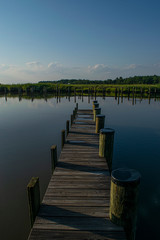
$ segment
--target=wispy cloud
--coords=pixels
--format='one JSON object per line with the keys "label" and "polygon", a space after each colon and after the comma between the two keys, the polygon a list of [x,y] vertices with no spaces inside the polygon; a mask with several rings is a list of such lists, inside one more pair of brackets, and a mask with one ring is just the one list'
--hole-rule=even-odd
{"label": "wispy cloud", "polygon": [[62,64],[61,64],[57,62],[51,62],[48,64],[48,68],[53,68],[62,67]]}
{"label": "wispy cloud", "polygon": [[133,63],[123,66],[109,66],[103,63],[99,63],[92,65],[82,67],[76,66],[78,67],[67,67],[56,61],[54,61],[44,64],[39,61],[34,61],[30,62],[25,62],[22,66],[18,65],[0,64],[0,83],[8,83],[31,82],[36,82],[44,80],[44,81],[51,80],[58,80],[64,78],[90,79],[99,79],[104,80],[109,78],[114,79],[121,76],[126,77],[137,75],[153,75],[155,74],[160,75],[160,63],[148,66],[144,65],[137,65]]}

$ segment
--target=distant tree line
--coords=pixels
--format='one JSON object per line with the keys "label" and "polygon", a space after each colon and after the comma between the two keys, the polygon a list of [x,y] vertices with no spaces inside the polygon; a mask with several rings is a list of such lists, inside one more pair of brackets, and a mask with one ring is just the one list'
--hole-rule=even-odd
{"label": "distant tree line", "polygon": [[52,83],[69,84],[103,84],[101,83],[106,84],[156,84],[160,83],[160,76],[154,75],[152,76],[137,76],[125,78],[120,77],[113,80],[112,79],[102,80],[97,80],[79,79],[63,79],[56,81],[41,81],[38,83]]}

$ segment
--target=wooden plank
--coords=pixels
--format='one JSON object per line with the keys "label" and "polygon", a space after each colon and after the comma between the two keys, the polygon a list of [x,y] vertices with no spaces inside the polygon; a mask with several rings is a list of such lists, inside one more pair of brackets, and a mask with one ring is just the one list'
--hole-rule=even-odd
{"label": "wooden plank", "polygon": [[124,240],[126,239],[125,236],[124,232],[120,231],[112,232],[114,231],[74,231],[56,230],[52,231],[51,229],[33,229],[32,235],[30,238],[30,240],[47,240],[65,240],[63,239],[70,240],[93,240]]}
{"label": "wooden plank", "polygon": [[43,204],[42,203],[40,210],[38,214],[38,216],[50,216],[54,217],[54,216],[58,217],[59,216],[66,216],[73,217],[71,216],[81,217],[87,215],[87,216],[100,217],[109,217],[109,212],[108,214],[109,207],[101,207],[101,206],[96,207],[80,206],[82,207],[76,206],[66,206],[60,207]]}
{"label": "wooden plank", "polygon": [[66,217],[50,217],[49,219],[44,217],[41,217],[37,216],[36,221],[34,225],[34,228],[58,230],[62,229],[63,230],[69,230],[94,231],[107,231],[105,230],[112,231],[118,231],[122,230],[122,228],[114,224],[106,218],[88,217]]}
{"label": "wooden plank", "polygon": [[49,186],[47,190],[45,195],[48,196],[50,196],[55,197],[53,196],[60,197],[71,197],[69,196],[76,197],[100,197],[98,198],[103,197],[107,197],[109,193],[108,191],[110,190],[103,191],[105,190],[101,189],[83,189],[83,191],[80,189],[74,188],[76,189],[65,188],[67,189],[52,188],[52,186]]}

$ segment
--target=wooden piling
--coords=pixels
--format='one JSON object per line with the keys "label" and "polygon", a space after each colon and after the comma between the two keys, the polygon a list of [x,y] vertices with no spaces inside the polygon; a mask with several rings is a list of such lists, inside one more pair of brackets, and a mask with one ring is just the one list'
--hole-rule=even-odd
{"label": "wooden piling", "polygon": [[28,201],[29,207],[29,211],[31,227],[31,229],[33,225],[37,214],[40,206],[40,193],[39,182],[39,178],[37,177],[32,177],[28,185],[27,186]]}
{"label": "wooden piling", "polygon": [[51,161],[52,173],[52,175],[57,164],[57,145],[52,145],[51,148]]}
{"label": "wooden piling", "polygon": [[76,114],[76,110],[74,108],[73,113],[73,118],[75,119]]}
{"label": "wooden piling", "polygon": [[94,112],[94,121],[96,121],[96,115],[101,114],[101,108],[95,108],[93,114]]}
{"label": "wooden piling", "polygon": [[112,162],[113,152],[114,136],[115,131],[113,129],[109,128],[104,128],[100,130],[99,143],[99,156],[101,157],[105,157],[108,165],[109,170],[111,173],[112,167]]}
{"label": "wooden piling", "polygon": [[93,107],[94,110],[94,105],[98,103],[97,100],[94,100],[92,105]]}
{"label": "wooden piling", "polygon": [[111,179],[111,183],[110,204],[110,211],[109,215],[112,222],[118,225],[123,226],[126,233],[127,240],[135,240],[135,238],[137,214],[138,196],[140,179],[140,174],[136,171],[132,169],[121,168],[113,171],[112,170]]}
{"label": "wooden piling", "polygon": [[72,114],[71,116],[71,126],[73,123],[74,118]]}
{"label": "wooden piling", "polygon": [[66,123],[66,135],[68,135],[69,131],[69,120],[67,120]]}
{"label": "wooden piling", "polygon": [[96,128],[95,132],[98,133],[100,132],[101,131],[99,130],[104,128],[105,119],[105,115],[104,115],[98,114],[100,115],[96,115]]}
{"label": "wooden piling", "polygon": [[78,103],[76,103],[76,108],[78,112]]}
{"label": "wooden piling", "polygon": [[94,103],[93,106],[93,111],[94,113],[94,109],[99,107],[99,103]]}
{"label": "wooden piling", "polygon": [[62,130],[61,133],[61,148],[63,148],[65,141],[65,130]]}

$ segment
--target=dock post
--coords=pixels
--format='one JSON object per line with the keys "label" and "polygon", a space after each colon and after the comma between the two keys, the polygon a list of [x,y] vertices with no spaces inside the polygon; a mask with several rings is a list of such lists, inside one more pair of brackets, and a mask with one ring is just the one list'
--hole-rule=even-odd
{"label": "dock post", "polygon": [[93,112],[94,114],[94,109],[99,107],[99,103],[94,103],[93,106]]}
{"label": "dock post", "polygon": [[61,148],[63,148],[65,141],[65,130],[62,130],[61,133]]}
{"label": "dock post", "polygon": [[67,120],[66,123],[66,135],[68,135],[69,131],[69,120]]}
{"label": "dock post", "polygon": [[27,186],[28,201],[29,207],[29,211],[31,227],[31,229],[33,225],[37,214],[40,206],[40,193],[39,182],[39,178],[37,177],[32,177],[30,181]]}
{"label": "dock post", "polygon": [[76,114],[76,110],[73,110],[73,117],[75,120]]}
{"label": "dock post", "polygon": [[95,99],[93,102],[93,106],[95,103],[98,103],[97,99],[96,101]]}
{"label": "dock post", "polygon": [[71,126],[73,123],[74,117],[75,116],[71,115]]}
{"label": "dock post", "polygon": [[101,114],[101,108],[97,107],[99,108],[95,108],[93,113],[94,115],[94,121],[96,121],[96,115]]}
{"label": "dock post", "polygon": [[104,128],[105,116],[106,115],[104,115],[98,114],[100,115],[96,115],[96,128],[95,132],[98,133],[99,133],[100,129],[103,129]]}
{"label": "dock post", "polygon": [[107,162],[110,173],[112,170],[112,165],[113,151],[114,137],[114,133],[115,133],[114,129],[108,128],[102,128],[104,129],[100,129],[99,144],[99,156],[101,157],[105,157]]}
{"label": "dock post", "polygon": [[78,103],[76,103],[76,108],[78,112]]}
{"label": "dock post", "polygon": [[138,196],[140,179],[140,175],[136,170],[123,168],[120,168],[113,171],[112,170],[111,179],[111,183],[110,204],[110,208],[109,215],[112,222],[118,225],[123,226],[126,233],[126,236],[127,240],[135,240],[137,214]]}
{"label": "dock post", "polygon": [[57,145],[52,145],[51,148],[51,161],[52,173],[52,175],[57,164]]}
{"label": "dock post", "polygon": [[75,113],[76,115],[78,110],[76,106],[75,108],[74,111],[75,109]]}

